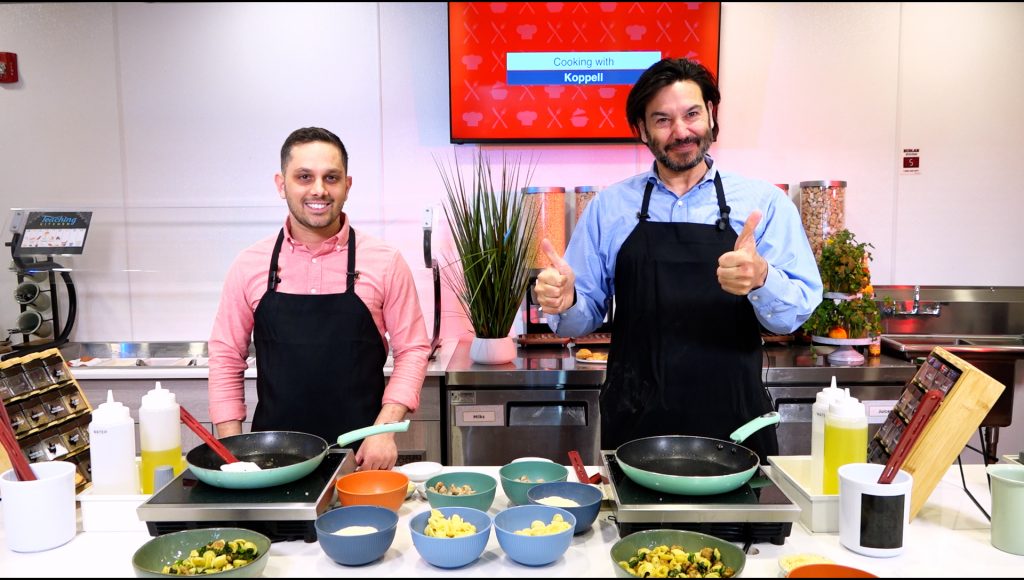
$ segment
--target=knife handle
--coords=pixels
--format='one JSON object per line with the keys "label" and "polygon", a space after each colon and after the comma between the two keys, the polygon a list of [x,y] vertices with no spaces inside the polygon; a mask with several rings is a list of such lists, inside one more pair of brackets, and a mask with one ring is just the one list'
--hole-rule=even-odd
{"label": "knife handle", "polygon": [[892,482],[909,453],[913,445],[917,440],[931,416],[935,413],[944,395],[940,389],[931,389],[924,394],[910,422],[880,476],[878,483],[883,484],[888,484]]}

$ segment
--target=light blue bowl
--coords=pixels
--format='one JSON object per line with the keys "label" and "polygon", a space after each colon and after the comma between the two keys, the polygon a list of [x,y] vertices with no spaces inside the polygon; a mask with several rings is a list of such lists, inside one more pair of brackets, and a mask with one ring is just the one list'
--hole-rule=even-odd
{"label": "light blue bowl", "polygon": [[437,509],[446,519],[457,514],[465,521],[475,526],[476,534],[451,538],[437,538],[424,535],[432,510],[419,513],[410,520],[410,530],[414,546],[425,561],[440,568],[459,568],[475,562],[483,552],[490,537],[492,525],[491,517],[487,513],[473,508],[461,507],[442,507]]}
{"label": "light blue bowl", "polygon": [[[319,516],[315,522],[315,526],[319,543],[324,552],[337,563],[349,566],[357,566],[367,564],[382,558],[392,544],[397,530],[398,516],[396,512],[380,506],[366,505],[354,505],[336,508]],[[352,536],[341,536],[333,533],[349,526],[368,526],[378,529],[375,533]]]}
{"label": "light blue bowl", "polygon": [[551,497],[559,497],[574,501],[580,505],[576,507],[562,507],[567,511],[571,513],[576,519],[574,534],[580,534],[591,528],[600,510],[603,494],[597,487],[581,483],[564,481],[538,484],[528,490],[527,495],[529,502],[533,504],[543,505],[540,500]]}
{"label": "light blue bowl", "polygon": [[[567,467],[548,461],[532,461],[518,461],[507,464],[499,469],[499,475],[503,491],[513,505],[528,505],[527,490],[540,483],[556,481],[566,481],[568,474]],[[529,481],[521,481],[521,477],[526,479]]]}
{"label": "light blue bowl", "polygon": [[[500,546],[513,561],[528,566],[543,566],[556,561],[562,556],[571,544],[576,522],[576,517],[564,509],[542,505],[523,505],[509,508],[497,514],[494,519],[495,532]],[[532,527],[532,522],[539,520],[546,525],[551,523],[554,514],[559,514],[571,526],[563,531],[555,534],[536,536],[518,535],[516,531]]]}

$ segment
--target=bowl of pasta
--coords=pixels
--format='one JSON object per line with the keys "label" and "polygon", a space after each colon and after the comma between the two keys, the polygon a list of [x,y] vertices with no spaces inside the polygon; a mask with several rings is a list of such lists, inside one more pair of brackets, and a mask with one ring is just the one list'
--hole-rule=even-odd
{"label": "bowl of pasta", "polygon": [[419,513],[410,520],[410,531],[414,546],[422,558],[432,565],[441,568],[460,568],[471,564],[481,557],[490,537],[492,524],[491,517],[483,511],[466,507],[441,507]]}
{"label": "bowl of pasta", "polygon": [[498,513],[494,520],[495,534],[501,547],[509,558],[517,563],[529,566],[542,566],[557,561],[571,545],[576,523],[576,517],[564,509],[545,505],[521,505],[506,509]]}
{"label": "bowl of pasta", "polygon": [[609,551],[618,577],[719,577],[726,578],[738,576],[744,568],[746,556],[739,547],[722,539],[702,533],[682,530],[654,529],[629,534],[616,542]]}
{"label": "bowl of pasta", "polygon": [[528,490],[527,495],[530,504],[548,505],[564,509],[572,514],[577,519],[573,534],[580,534],[591,528],[599,513],[604,494],[597,486],[577,482],[563,481],[537,484]]}
{"label": "bowl of pasta", "polygon": [[132,562],[137,578],[169,578],[184,575],[214,575],[220,578],[252,578],[261,576],[267,564],[271,542],[269,538],[252,530],[228,527],[193,529],[160,535],[149,540],[133,554]]}

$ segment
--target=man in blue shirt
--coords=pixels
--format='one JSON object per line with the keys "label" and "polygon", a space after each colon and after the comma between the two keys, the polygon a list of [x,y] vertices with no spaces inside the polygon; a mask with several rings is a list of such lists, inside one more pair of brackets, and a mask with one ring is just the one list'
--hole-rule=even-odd
{"label": "man in blue shirt", "polygon": [[[601,397],[602,449],[612,449],[640,437],[679,434],[726,439],[736,428],[773,408],[761,380],[762,354],[759,323],[775,333],[791,333],[808,318],[822,298],[822,282],[796,208],[775,185],[720,171],[707,152],[718,133],[717,112],[720,96],[715,77],[701,64],[685,59],[663,59],[642,74],[627,97],[626,116],[635,134],[656,157],[652,169],[605,188],[586,208],[562,258],[545,239],[541,245],[554,265],[541,272],[535,285],[536,301],[549,316],[550,327],[560,336],[583,336],[601,325],[614,295],[615,307],[607,376]],[[757,432],[745,442],[763,458],[779,452],[774,427]]]}

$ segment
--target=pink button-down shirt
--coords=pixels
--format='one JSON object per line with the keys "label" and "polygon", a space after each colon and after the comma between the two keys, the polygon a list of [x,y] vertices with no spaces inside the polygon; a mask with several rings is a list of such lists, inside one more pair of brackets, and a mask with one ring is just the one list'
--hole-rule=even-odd
{"label": "pink button-down shirt", "polygon": [[[389,337],[394,357],[394,369],[385,389],[382,404],[398,403],[413,411],[417,409],[428,362],[429,343],[411,270],[398,250],[359,230],[356,241],[356,268],[360,273],[355,283],[355,292],[366,305],[380,333],[383,346],[387,350]],[[267,288],[270,259],[277,237],[277,233],[242,251],[228,271],[209,343],[209,382],[210,416],[213,423],[246,419],[243,378],[254,324],[254,313]],[[279,256],[280,283],[276,291],[291,294],[331,294],[345,292],[348,253],[349,221],[343,213],[343,227],[337,235],[323,242],[319,249],[311,250],[291,237],[289,221],[285,221],[285,238]]]}

